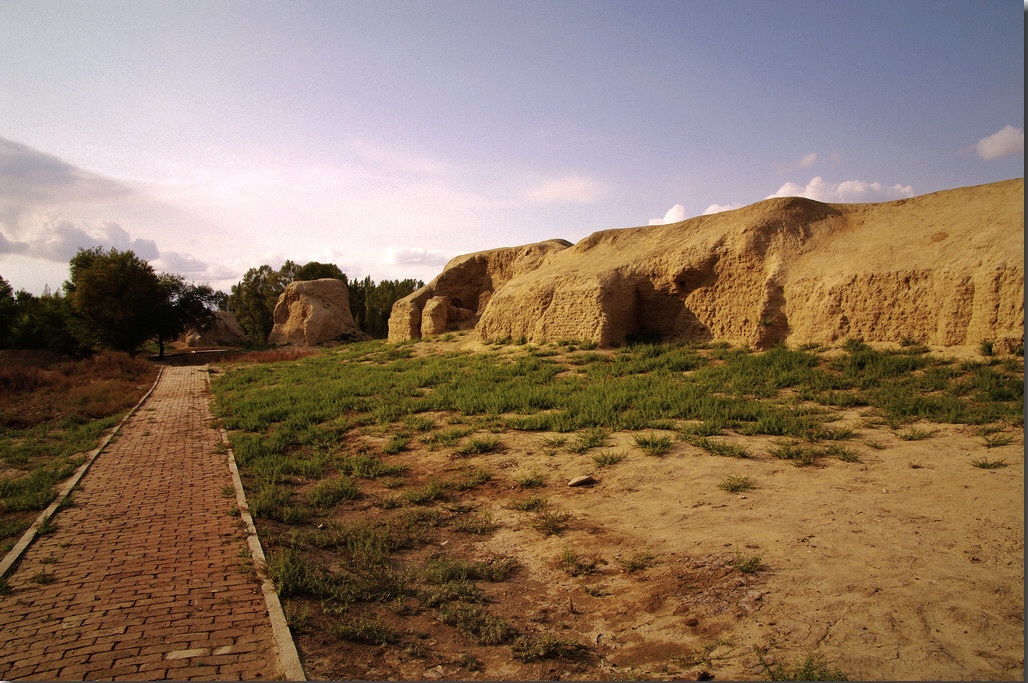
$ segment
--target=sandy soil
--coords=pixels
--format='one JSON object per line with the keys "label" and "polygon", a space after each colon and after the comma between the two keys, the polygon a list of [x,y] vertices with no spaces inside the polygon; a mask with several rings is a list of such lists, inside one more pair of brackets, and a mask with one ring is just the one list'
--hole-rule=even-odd
{"label": "sandy soil", "polygon": [[[394,457],[411,466],[410,478],[441,475],[473,464],[496,472],[491,483],[468,494],[460,503],[491,511],[496,533],[479,536],[442,529],[436,542],[452,553],[478,559],[498,555],[516,558],[521,567],[510,581],[481,585],[490,598],[489,612],[506,617],[524,633],[544,633],[589,647],[577,656],[523,663],[511,659],[509,646],[474,646],[426,613],[410,614],[398,622],[386,609],[380,615],[407,636],[399,645],[363,646],[302,632],[297,639],[310,678],[491,679],[621,678],[756,679],[766,674],[760,663],[793,665],[814,654],[852,679],[1024,679],[1024,453],[1023,428],[1009,445],[987,449],[971,427],[922,424],[938,432],[926,440],[904,441],[886,427],[868,427],[855,411],[842,421],[858,431],[846,444],[859,455],[859,463],[824,458],[814,467],[798,467],[768,454],[769,437],[725,437],[749,449],[750,459],[716,457],[679,440],[663,458],[645,455],[629,433],[613,434],[604,450],[626,453],[623,462],[597,468],[592,451],[575,455],[561,448],[555,456],[547,439],[568,435],[510,432],[500,435],[503,451],[455,462],[448,449],[428,450],[423,445]],[[552,509],[571,515],[568,528],[560,536],[545,536],[531,526],[531,514],[510,508],[510,501],[532,495],[546,496]],[[560,566],[564,550],[598,562],[594,572],[574,577]],[[727,474],[750,476],[754,489],[731,494],[717,487]],[[513,479],[534,470],[547,474],[544,487],[521,490]],[[623,560],[652,555],[649,568],[626,572]],[[742,573],[732,563],[760,555],[760,570]],[[590,472],[598,481],[591,487],[567,487],[569,479]],[[970,464],[975,457],[1006,461],[1006,467],[985,470]]]}

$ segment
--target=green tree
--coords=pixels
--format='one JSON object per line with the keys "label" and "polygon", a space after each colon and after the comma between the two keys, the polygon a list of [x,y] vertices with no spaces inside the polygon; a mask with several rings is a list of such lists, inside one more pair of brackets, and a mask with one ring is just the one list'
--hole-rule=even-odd
{"label": "green tree", "polygon": [[328,278],[339,279],[345,282],[347,278],[345,274],[334,264],[330,264],[315,262],[309,262],[296,270],[294,275],[293,280],[298,281],[305,281]]}
{"label": "green tree", "polygon": [[236,318],[251,340],[256,343],[265,343],[274,325],[273,312],[276,301],[289,282],[283,282],[280,274],[267,265],[248,270],[240,282],[232,286],[228,301],[228,309]]}
{"label": "green tree", "polygon": [[142,343],[156,334],[165,294],[157,275],[149,264],[130,251],[106,250],[101,246],[91,249],[80,249],[69,263],[71,279],[64,285],[77,319],[78,333],[83,342],[135,354]]}
{"label": "green tree", "polygon": [[159,357],[164,358],[165,342],[179,336],[189,327],[201,327],[208,324],[213,318],[221,293],[214,291],[208,284],[199,285],[188,283],[180,275],[162,274],[157,277],[162,294],[159,303],[160,309],[154,332],[159,349]]}
{"label": "green tree", "polygon": [[200,325],[209,320],[217,303],[217,295],[210,286],[187,283],[180,275],[157,274],[149,264],[130,251],[107,250],[97,247],[92,249],[80,249],[69,263],[71,280],[63,284],[73,311],[68,324],[77,337],[88,346],[100,346],[135,354],[144,341],[154,339],[158,344],[163,358],[165,343],[192,325]]}
{"label": "green tree", "polygon": [[348,283],[351,310],[355,323],[362,331],[375,338],[384,338],[388,336],[388,321],[393,304],[399,299],[405,297],[425,285],[422,281],[410,279],[400,280],[385,280],[376,284],[369,276],[363,280]]}
{"label": "green tree", "polygon": [[233,286],[226,308],[235,315],[240,324],[254,342],[265,343],[274,326],[274,308],[280,295],[290,282],[328,278],[342,280],[348,287],[351,314],[358,328],[376,339],[388,336],[388,319],[394,302],[424,286],[420,280],[384,281],[377,284],[369,277],[352,281],[334,264],[311,262],[301,266],[288,259],[277,272],[267,265],[249,269],[239,283]]}
{"label": "green tree", "polygon": [[16,322],[17,310],[17,304],[13,289],[9,283],[0,275],[0,348],[8,348],[11,340],[11,335]]}
{"label": "green tree", "polygon": [[60,354],[74,354],[85,350],[72,330],[72,321],[74,317],[70,299],[59,292],[51,293],[47,287],[41,296],[37,297],[23,290],[19,290],[15,297],[16,308],[14,320],[7,341],[9,348],[36,349],[48,350]]}

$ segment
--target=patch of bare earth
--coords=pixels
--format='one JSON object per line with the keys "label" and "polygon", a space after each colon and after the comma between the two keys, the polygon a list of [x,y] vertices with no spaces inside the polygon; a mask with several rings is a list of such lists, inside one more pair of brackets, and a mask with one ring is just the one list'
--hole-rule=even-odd
{"label": "patch of bare earth", "polygon": [[[749,458],[719,457],[678,440],[662,458],[644,454],[630,433],[613,433],[604,447],[577,454],[552,444],[566,435],[505,431],[498,452],[456,459],[452,449],[411,441],[409,450],[388,459],[408,466],[406,488],[477,467],[494,472],[489,483],[437,503],[441,516],[429,545],[401,554],[397,569],[436,553],[473,560],[512,558],[519,568],[504,582],[479,581],[488,614],[505,619],[516,631],[554,645],[547,658],[515,657],[510,643],[481,646],[413,598],[350,607],[352,616],[379,623],[392,634],[389,642],[364,644],[334,637],[316,604],[297,597],[286,599],[288,611],[308,610],[310,617],[294,635],[311,679],[553,679],[676,678],[756,679],[766,675],[762,664],[801,662],[812,653],[852,679],[1022,679],[1024,671],[1024,445],[1022,428],[1010,444],[988,450],[972,427],[935,425],[932,438],[907,442],[886,427],[868,427],[853,419],[856,433],[846,444],[860,461],[824,457],[808,468],[771,456],[772,438],[723,436],[748,450]],[[364,500],[339,513],[341,522],[385,513],[377,502],[396,494],[377,482],[366,482]],[[517,509],[530,497],[544,498],[560,532],[550,535],[539,529],[540,512]],[[492,522],[487,534],[458,531],[454,521],[473,513]],[[729,474],[751,479],[753,489],[732,493],[718,487]],[[601,468],[592,457],[602,451],[626,454],[622,461]],[[526,488],[516,482],[532,471],[545,475],[543,485]],[[975,458],[1004,461],[1005,466],[987,470],[971,465]],[[594,485],[569,488],[569,479],[592,473]]]}

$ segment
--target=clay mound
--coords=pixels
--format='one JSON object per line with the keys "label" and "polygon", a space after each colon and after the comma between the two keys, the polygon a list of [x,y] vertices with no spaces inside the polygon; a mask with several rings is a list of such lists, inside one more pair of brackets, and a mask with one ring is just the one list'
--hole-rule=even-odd
{"label": "clay mound", "polygon": [[827,204],[800,198],[775,198],[733,211],[694,218],[675,224],[598,232],[567,249],[548,254],[545,261],[496,288],[476,327],[484,340],[523,338],[535,344],[566,339],[588,340],[603,346],[618,345],[635,336],[676,340],[715,340],[764,348],[774,344],[832,343],[852,337],[872,341],[916,340],[929,345],[952,346],[995,340],[1001,348],[1023,344],[1024,307],[1023,179],[945,191],[904,200],[873,204]]}
{"label": "clay mound", "polygon": [[316,280],[291,282],[279,297],[273,313],[275,323],[268,340],[269,344],[311,347],[337,341],[354,341],[371,339],[355,325],[350,309],[348,287],[341,280],[326,278]]}
{"label": "clay mound", "polygon": [[201,328],[191,328],[184,333],[181,340],[186,347],[196,348],[245,345],[250,341],[236,318],[231,312],[217,310],[209,324]]}
{"label": "clay mound", "polygon": [[551,240],[512,248],[500,248],[456,257],[447,264],[442,273],[426,286],[394,303],[389,320],[389,340],[393,342],[404,341],[451,330],[469,329],[474,327],[493,293],[514,278],[537,269],[555,254],[570,247],[571,243],[564,240]]}

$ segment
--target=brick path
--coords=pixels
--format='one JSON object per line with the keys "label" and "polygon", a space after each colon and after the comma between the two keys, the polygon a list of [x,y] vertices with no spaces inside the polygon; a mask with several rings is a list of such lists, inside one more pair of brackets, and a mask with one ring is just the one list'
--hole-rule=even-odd
{"label": "brick path", "polygon": [[167,367],[152,394],[89,468],[73,495],[73,505],[62,508],[55,517],[57,531],[37,537],[8,576],[9,595],[0,596],[0,679],[255,680],[285,677],[269,612],[247,543],[247,527],[233,510],[237,503],[230,466],[209,409],[205,367]]}

